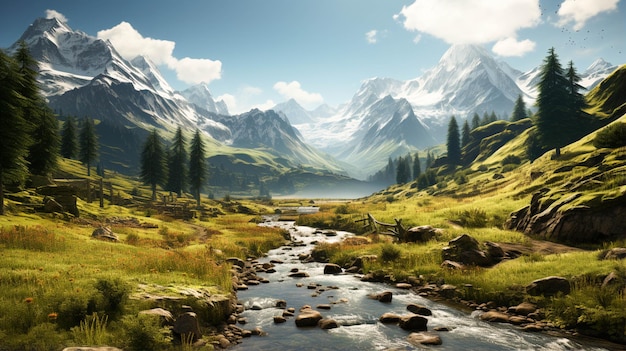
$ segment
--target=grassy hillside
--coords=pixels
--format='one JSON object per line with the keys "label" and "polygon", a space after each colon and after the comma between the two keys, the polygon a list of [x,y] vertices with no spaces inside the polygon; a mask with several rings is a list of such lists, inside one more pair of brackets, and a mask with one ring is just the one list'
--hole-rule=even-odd
{"label": "grassy hillside", "polygon": [[[107,196],[101,209],[97,200],[90,203],[81,198],[76,201],[81,217],[60,213],[35,212],[45,199],[33,188],[7,194],[7,215],[0,217],[0,350],[55,350],[74,345],[111,345],[129,350],[148,349],[174,349],[156,319],[137,317],[138,311],[160,306],[176,313],[182,304],[192,305],[200,318],[202,331],[207,335],[213,326],[222,322],[226,311],[206,306],[192,296],[210,296],[211,304],[229,307],[232,289],[231,265],[224,260],[229,257],[257,256],[285,242],[282,233],[274,229],[258,227],[254,221],[258,214],[273,211],[270,207],[260,204],[204,200],[196,219],[181,221],[160,213],[142,194],[149,195],[150,191],[135,180],[108,172],[105,182],[111,182],[116,199],[125,205],[113,205]],[[62,160],[58,178],[86,178],[84,167],[75,161]],[[120,242],[105,241],[92,238],[92,232],[101,226],[110,228]],[[192,199],[180,198],[176,204],[194,203]]]}

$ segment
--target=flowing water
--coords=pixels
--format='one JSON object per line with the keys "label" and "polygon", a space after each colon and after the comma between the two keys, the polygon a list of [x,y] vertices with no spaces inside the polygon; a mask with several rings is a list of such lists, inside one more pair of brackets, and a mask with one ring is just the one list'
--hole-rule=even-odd
{"label": "flowing water", "polygon": [[[248,290],[238,291],[238,299],[244,303],[246,310],[239,315],[247,320],[246,329],[261,327],[267,335],[248,338],[231,350],[414,350],[425,349],[448,350],[606,350],[592,345],[584,345],[567,338],[550,336],[545,334],[524,332],[512,325],[482,322],[475,313],[468,314],[429,300],[408,291],[381,284],[362,282],[354,275],[323,275],[323,263],[303,263],[298,260],[298,254],[310,252],[315,241],[337,241],[351,234],[339,231],[337,236],[328,237],[307,227],[295,227],[292,222],[274,222],[264,224],[281,226],[289,230],[294,240],[301,241],[307,245],[298,247],[284,247],[270,251],[267,256],[258,261],[262,263],[277,259],[285,263],[275,265],[276,272],[258,274],[268,279],[270,283],[252,286]],[[411,303],[423,305],[432,310],[433,315],[428,317],[428,331],[438,326],[450,328],[450,332],[437,332],[443,341],[443,345],[419,348],[408,343],[406,338],[410,333],[393,324],[383,324],[377,321],[384,312],[407,314],[406,306]],[[282,314],[283,309],[274,307],[278,300],[285,300],[288,307],[296,308],[296,316],[300,307],[307,305],[321,312],[325,318],[333,318],[339,323],[339,328],[324,330],[317,327],[297,328],[293,317],[288,317],[285,323],[275,324],[273,317]],[[393,291],[392,303],[384,303],[368,298],[368,294],[379,293],[383,291]],[[292,267],[306,272],[311,276],[306,278],[293,278],[288,276]],[[334,287],[315,295],[316,290],[306,288],[312,283],[325,287]],[[331,310],[323,310],[315,307],[320,304],[330,304]]]}

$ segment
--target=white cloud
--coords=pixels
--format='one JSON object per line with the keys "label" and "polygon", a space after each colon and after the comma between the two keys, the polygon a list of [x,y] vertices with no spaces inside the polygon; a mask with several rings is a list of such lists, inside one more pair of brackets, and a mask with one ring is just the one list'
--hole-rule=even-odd
{"label": "white cloud", "polygon": [[510,0],[504,1],[482,0],[416,0],[411,5],[403,7],[400,13],[393,18],[402,21],[405,29],[430,34],[451,44],[481,44],[515,37],[518,30],[535,26],[539,23],[541,15],[539,0]]}
{"label": "white cloud", "polygon": [[527,53],[531,52],[535,49],[536,43],[528,39],[520,41],[514,38],[506,38],[495,43],[491,50],[498,55],[507,57],[512,56],[522,56]]}
{"label": "white cloud", "polygon": [[273,108],[276,104],[273,100],[269,99],[264,101],[259,98],[263,92],[261,88],[246,85],[238,90],[237,96],[230,94],[224,94],[217,97],[216,100],[223,100],[226,104],[230,113],[235,114],[243,113],[255,108],[264,111]]}
{"label": "white cloud", "polygon": [[148,56],[156,65],[165,65],[176,72],[178,79],[188,84],[209,83],[214,80],[221,78],[221,67],[222,63],[218,60],[187,58],[178,59],[172,55],[175,47],[175,42],[171,41],[151,38],[142,35],[127,22],[123,22],[110,29],[99,31],[97,37],[104,40],[109,40],[123,57],[130,60],[140,55]]}
{"label": "white cloud", "polygon": [[221,78],[221,68],[222,64],[221,61],[215,61],[207,59],[195,59],[186,57],[173,63],[168,64],[168,66],[176,71],[178,79],[184,82],[192,84],[207,83]]}
{"label": "white cloud", "polygon": [[306,91],[301,88],[301,84],[297,81],[288,82],[280,81],[274,84],[274,88],[279,94],[288,99],[294,99],[305,108],[315,108],[323,102],[323,97],[318,93],[311,93]]}
{"label": "white cloud", "polygon": [[579,30],[583,28],[587,20],[603,12],[609,12],[617,9],[618,0],[564,0],[557,13],[559,17],[558,25],[564,26],[574,21],[573,30]]}
{"label": "white cloud", "polygon": [[413,43],[417,44],[418,43],[421,41],[422,37],[421,33],[420,35],[419,33],[418,36],[417,34],[413,40]]}
{"label": "white cloud", "polygon": [[58,18],[57,19],[62,22],[67,22],[68,20],[64,15],[55,10],[49,9],[48,9],[44,12],[46,12],[46,19]]}
{"label": "white cloud", "polygon": [[227,93],[216,97],[216,101],[218,101],[222,100],[227,106],[229,111],[232,113],[237,110],[237,100],[234,95],[228,94]]}
{"label": "white cloud", "polygon": [[372,30],[365,33],[366,39],[368,43],[373,44],[377,43],[377,35],[378,31],[376,30]]}

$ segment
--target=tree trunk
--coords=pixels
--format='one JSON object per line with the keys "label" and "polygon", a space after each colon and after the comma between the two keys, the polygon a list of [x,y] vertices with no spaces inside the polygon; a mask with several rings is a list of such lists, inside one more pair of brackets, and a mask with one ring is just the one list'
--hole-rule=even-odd
{"label": "tree trunk", "polygon": [[156,199],[156,185],[153,184],[151,188],[152,188],[152,201],[155,201]]}
{"label": "tree trunk", "polygon": [[4,215],[4,195],[3,178],[2,173],[0,170],[0,215]]}
{"label": "tree trunk", "polygon": [[556,147],[555,150],[555,158],[559,158],[561,156],[561,152],[560,147]]}

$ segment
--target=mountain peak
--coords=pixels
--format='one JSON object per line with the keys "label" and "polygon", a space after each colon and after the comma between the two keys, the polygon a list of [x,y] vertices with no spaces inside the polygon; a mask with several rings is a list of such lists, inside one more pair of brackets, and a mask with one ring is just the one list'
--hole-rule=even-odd
{"label": "mountain peak", "polygon": [[44,33],[48,33],[52,36],[55,36],[61,33],[68,32],[72,32],[72,29],[65,23],[56,18],[38,18],[33,22],[23,34],[19,41],[28,41],[28,39],[42,36]]}
{"label": "mountain peak", "polygon": [[612,68],[613,66],[612,64],[606,61],[602,58],[598,58],[586,69],[585,73],[587,74],[603,70],[608,68]]}
{"label": "mountain peak", "polygon": [[477,60],[481,60],[485,58],[490,58],[492,57],[488,51],[483,47],[479,45],[467,44],[454,44],[444,53],[439,62],[441,64],[443,63],[450,66],[461,65]]}

